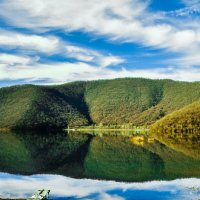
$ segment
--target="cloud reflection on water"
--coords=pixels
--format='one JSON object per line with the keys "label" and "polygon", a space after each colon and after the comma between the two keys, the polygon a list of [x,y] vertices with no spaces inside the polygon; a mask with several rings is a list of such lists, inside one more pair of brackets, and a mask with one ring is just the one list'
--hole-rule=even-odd
{"label": "cloud reflection on water", "polygon": [[[51,190],[51,196],[58,198],[64,197],[64,199],[69,199],[106,200],[123,200],[127,199],[148,200],[154,199],[155,200],[167,200],[172,198],[175,200],[187,200],[191,199],[197,200],[199,196],[200,184],[200,179],[193,178],[189,179],[179,179],[172,181],[155,181],[140,183],[128,183],[109,181],[105,181],[85,179],[76,179],[62,176],[58,175],[43,175],[23,176],[13,175],[5,173],[0,173],[0,198],[2,197],[6,198],[13,197],[11,198],[27,197],[31,195],[35,190],[43,188],[47,188]],[[199,190],[194,190],[195,187]]]}

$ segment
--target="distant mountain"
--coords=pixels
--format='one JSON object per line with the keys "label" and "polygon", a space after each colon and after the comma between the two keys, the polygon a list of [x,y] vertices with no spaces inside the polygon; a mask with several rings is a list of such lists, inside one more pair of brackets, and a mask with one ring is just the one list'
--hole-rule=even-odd
{"label": "distant mountain", "polygon": [[107,125],[121,125],[125,124],[140,125],[148,125],[153,123],[164,116],[189,104],[200,99],[200,82],[195,82],[191,83],[168,80],[154,80],[139,78],[122,78],[124,79],[104,80],[81,82],[75,82],[57,86],[40,86],[28,85],[8,87],[0,89],[0,128],[38,129],[59,128],[64,128],[68,126],[73,127],[84,125],[96,124]]}

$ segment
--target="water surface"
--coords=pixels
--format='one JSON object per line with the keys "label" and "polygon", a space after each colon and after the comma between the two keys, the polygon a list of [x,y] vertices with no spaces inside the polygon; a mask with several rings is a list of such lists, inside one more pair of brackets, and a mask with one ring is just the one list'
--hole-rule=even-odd
{"label": "water surface", "polygon": [[[172,199],[173,194],[175,199],[185,199],[190,194],[194,195],[194,199],[197,199],[200,183],[200,168],[199,147],[198,140],[190,142],[188,147],[183,140],[183,145],[181,145],[180,138],[171,142],[167,139],[150,137],[146,135],[135,135],[123,136],[119,133],[93,135],[91,134],[71,132],[54,132],[48,133],[40,132],[7,132],[5,133],[0,133],[0,172],[4,172],[0,174],[0,195],[3,197],[24,197],[31,194],[34,190],[42,187],[51,188],[54,199],[60,197],[75,199],[135,199],[139,200],[152,199]],[[94,191],[85,192],[94,186]]]}

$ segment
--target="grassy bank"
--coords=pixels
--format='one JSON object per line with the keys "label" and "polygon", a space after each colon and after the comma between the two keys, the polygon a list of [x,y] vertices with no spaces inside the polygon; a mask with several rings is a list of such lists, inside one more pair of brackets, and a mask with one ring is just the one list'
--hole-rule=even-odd
{"label": "grassy bank", "polygon": [[81,134],[99,135],[115,135],[132,136],[138,134],[144,134],[144,135],[148,134],[149,130],[148,127],[144,127],[126,128],[118,126],[119,127],[112,127],[104,126],[106,127],[100,126],[84,126],[86,127],[72,128],[65,129],[65,131],[70,132],[77,132]]}

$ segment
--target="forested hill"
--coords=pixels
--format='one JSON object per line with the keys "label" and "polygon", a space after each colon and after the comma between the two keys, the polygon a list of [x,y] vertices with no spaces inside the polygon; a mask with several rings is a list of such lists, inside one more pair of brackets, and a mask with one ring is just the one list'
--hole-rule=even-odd
{"label": "forested hill", "polygon": [[159,120],[154,124],[151,126],[150,133],[151,134],[157,139],[168,146],[181,152],[188,156],[196,158],[200,161],[200,105],[200,101],[197,101],[187,106],[170,114]]}
{"label": "forested hill", "polygon": [[167,135],[167,133],[172,134],[170,133],[174,132],[176,136],[178,132],[185,134],[184,133],[190,134],[191,137],[194,133],[195,137],[198,134],[200,137],[200,101],[197,101],[193,103],[188,105],[181,109],[173,112],[170,114],[159,120],[154,124],[152,126],[151,131],[156,133],[157,136],[157,132],[158,133]]}
{"label": "forested hill", "polygon": [[151,124],[164,116],[189,104],[200,99],[200,82],[189,83],[187,82],[178,82],[170,80],[154,80],[139,78],[125,78],[123,79],[105,80],[82,82],[75,82],[57,86],[40,86],[28,85],[8,87],[0,89],[0,128],[24,128],[28,129],[55,128],[64,128],[68,126],[72,127],[91,124],[114,125],[130,124],[137,125]]}

